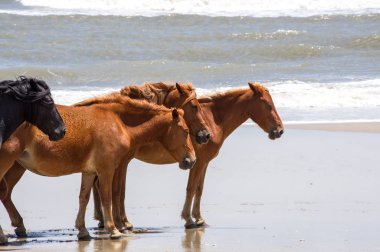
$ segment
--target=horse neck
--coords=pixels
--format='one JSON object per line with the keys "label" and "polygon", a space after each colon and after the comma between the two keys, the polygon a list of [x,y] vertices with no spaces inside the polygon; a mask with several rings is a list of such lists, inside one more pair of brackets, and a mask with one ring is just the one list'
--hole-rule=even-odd
{"label": "horse neck", "polygon": [[128,132],[133,144],[136,148],[140,146],[146,145],[151,143],[156,142],[161,140],[163,135],[168,128],[172,120],[173,120],[170,114],[170,118],[167,113],[164,113],[155,116],[148,120],[136,126],[128,128]]}
{"label": "horse neck", "polygon": [[26,114],[29,110],[28,107],[29,103],[25,104],[6,95],[1,95],[0,100],[0,133],[2,137],[2,142],[6,141],[9,137],[17,128],[19,126],[24,122],[26,118]]}
{"label": "horse neck", "polygon": [[157,141],[158,137],[162,135],[165,130],[172,119],[173,118],[166,115],[169,113],[161,112],[155,113],[147,109],[145,113],[141,113],[131,112],[130,107],[126,106],[122,104],[103,104],[102,107],[106,106],[108,110],[110,110],[116,114],[121,120],[128,129],[128,132],[132,140],[135,145],[143,145],[147,144],[151,142]]}
{"label": "horse neck", "polygon": [[241,90],[233,92],[229,92],[223,95],[214,98],[212,104],[213,108],[212,109],[214,116],[215,123],[219,126],[222,130],[223,139],[225,139],[237,128],[246,121],[250,117],[246,111],[248,106],[250,96],[246,94],[247,90]]}

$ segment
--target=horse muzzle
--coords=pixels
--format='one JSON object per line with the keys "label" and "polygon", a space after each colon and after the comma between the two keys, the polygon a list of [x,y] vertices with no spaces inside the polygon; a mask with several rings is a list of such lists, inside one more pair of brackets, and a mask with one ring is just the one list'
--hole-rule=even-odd
{"label": "horse muzzle", "polygon": [[282,127],[278,127],[269,132],[268,137],[272,140],[274,140],[281,137],[281,136],[284,132],[284,129]]}
{"label": "horse muzzle", "polygon": [[49,136],[49,140],[52,141],[57,141],[62,139],[65,135],[66,131],[65,127],[60,127],[56,129],[55,129],[53,134],[50,134]]}
{"label": "horse muzzle", "polygon": [[191,169],[194,165],[196,161],[196,158],[190,159],[192,158],[186,157],[185,158],[184,157],[180,163],[179,162],[179,167],[184,170],[186,170]]}
{"label": "horse muzzle", "polygon": [[205,144],[210,140],[211,136],[211,134],[206,130],[200,130],[196,135],[196,140],[198,144]]}

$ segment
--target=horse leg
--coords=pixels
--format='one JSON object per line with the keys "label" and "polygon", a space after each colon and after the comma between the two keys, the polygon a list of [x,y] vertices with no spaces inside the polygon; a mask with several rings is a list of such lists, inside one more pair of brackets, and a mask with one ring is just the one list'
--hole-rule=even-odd
{"label": "horse leg", "polygon": [[75,225],[79,232],[77,236],[79,240],[89,240],[92,238],[91,237],[85,225],[85,217],[86,207],[88,203],[90,197],[91,189],[93,185],[96,174],[92,173],[82,173],[81,184],[81,186],[79,198],[79,208],[76,220]]}
{"label": "horse leg", "polygon": [[114,170],[110,169],[104,169],[103,172],[98,173],[99,185],[99,189],[100,197],[102,205],[104,218],[105,222],[105,227],[110,234],[111,239],[112,238],[120,238],[122,235],[115,226],[113,219],[112,212],[112,186],[113,180]]}
{"label": "horse leg", "polygon": [[15,232],[18,237],[26,237],[26,230],[24,226],[23,219],[14,205],[12,200],[11,197],[14,186],[16,185],[23,175],[25,173],[26,169],[16,162],[15,162],[11,168],[5,175],[2,181],[6,181],[7,183],[6,193],[4,197],[3,199],[2,197],[2,202],[7,211],[11,221],[11,225],[15,227]]}
{"label": "horse leg", "polygon": [[126,181],[127,169],[125,169],[124,179],[122,181],[121,193],[120,204],[120,211],[123,224],[126,230],[132,230],[133,228],[133,224],[129,222],[126,214],[125,205],[125,197],[126,185]]}
{"label": "horse leg", "polygon": [[123,224],[122,221],[120,207],[120,201],[122,196],[121,194],[122,184],[122,180],[125,180],[125,172],[126,168],[124,167],[119,167],[116,171],[114,175],[113,181],[112,198],[112,207],[114,222],[118,230],[122,232],[125,229]]}
{"label": "horse leg", "polygon": [[[0,199],[4,199],[6,196],[8,192],[8,188],[7,181],[4,179],[2,179],[0,182]],[[5,173],[4,177],[5,179],[6,174]]]}
{"label": "horse leg", "polygon": [[200,206],[203,189],[205,176],[206,174],[208,163],[206,163],[201,171],[201,177],[197,188],[196,191],[193,204],[192,215],[196,222],[196,225],[199,226],[204,226],[206,225],[204,220],[201,215]]}
{"label": "horse leg", "polygon": [[[19,138],[15,137],[12,137],[6,141],[2,146],[1,150],[0,151],[0,181],[3,180],[3,179],[5,175],[9,170],[22,152],[23,148],[22,144]],[[1,226],[0,227],[0,244],[8,243],[7,242],[7,238],[3,232]],[[7,192],[1,194],[4,196],[8,194]],[[8,186],[6,186],[5,189],[6,191]]]}
{"label": "horse leg", "polygon": [[203,165],[199,162],[197,161],[194,166],[190,171],[186,192],[186,197],[182,212],[181,217],[186,221],[185,226],[186,229],[196,228],[197,226],[193,221],[191,217],[191,212],[190,214],[192,202],[200,177]]}
{"label": "horse leg", "polygon": [[101,203],[99,193],[98,179],[96,176],[94,181],[93,188],[92,193],[93,191],[94,209],[94,219],[99,221],[98,224],[98,228],[104,228],[104,220],[103,216]]}

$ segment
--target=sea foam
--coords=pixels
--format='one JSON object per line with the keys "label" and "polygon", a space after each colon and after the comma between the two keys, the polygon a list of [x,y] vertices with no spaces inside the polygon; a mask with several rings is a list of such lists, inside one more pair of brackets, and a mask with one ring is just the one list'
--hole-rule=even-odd
{"label": "sea foam", "polygon": [[[275,102],[277,107],[297,109],[328,109],[351,108],[380,108],[380,79],[367,80],[346,82],[315,83],[296,81],[271,82],[263,83],[269,90]],[[71,89],[64,89],[52,90],[55,102],[68,105],[92,97],[105,94],[119,90],[121,86],[119,87],[87,87],[78,87]],[[247,88],[249,85],[240,87],[221,87],[212,89],[196,88],[198,96],[209,96],[216,92],[224,92],[236,88]]]}
{"label": "sea foam", "polygon": [[[351,121],[366,120],[380,120],[380,86],[380,79],[356,81],[341,83],[311,83],[296,81],[274,82],[263,83],[269,89],[277,109],[281,115],[282,119],[286,121],[302,122],[309,121],[336,121],[347,120]],[[121,86],[103,87],[95,87],[86,86],[66,89],[51,89],[55,102],[59,104],[70,105],[88,98],[105,94],[119,90]],[[216,92],[224,92],[236,88],[248,88],[248,85],[240,87],[222,87],[210,89],[196,88],[198,97],[205,96],[209,96]]]}
{"label": "sea foam", "polygon": [[20,0],[16,1],[26,8],[19,10],[15,9],[1,10],[3,12],[26,15],[71,15],[75,14],[90,15],[107,15],[130,16],[151,16],[175,14],[189,14],[213,16],[247,16],[264,17],[295,16],[300,17],[318,15],[347,14],[380,13],[380,1],[376,0],[350,0],[352,1],[338,0],[334,1],[328,0],[272,0],[268,1],[256,0],[251,0],[247,1],[243,0],[232,1],[228,0],[145,0],[138,1],[126,0]]}

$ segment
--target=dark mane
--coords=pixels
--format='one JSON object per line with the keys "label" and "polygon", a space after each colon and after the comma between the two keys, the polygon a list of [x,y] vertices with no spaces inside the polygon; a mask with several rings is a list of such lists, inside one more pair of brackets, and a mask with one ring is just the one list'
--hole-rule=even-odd
{"label": "dark mane", "polygon": [[172,111],[172,109],[167,108],[161,105],[154,104],[144,100],[138,100],[132,99],[127,96],[122,95],[118,92],[114,92],[109,94],[101,96],[90,98],[75,104],[73,106],[79,107],[82,106],[89,106],[99,104],[110,104],[114,103],[123,105],[128,106],[128,108],[131,112],[140,113],[157,114]]}
{"label": "dark mane", "polygon": [[7,80],[0,82],[0,93],[13,95],[12,96],[16,99],[20,101],[30,103],[35,102],[39,100],[46,104],[50,104],[54,103],[50,93],[50,89],[46,83],[42,80],[37,79],[33,78],[28,78],[24,76],[19,76],[15,81],[11,80]]}

